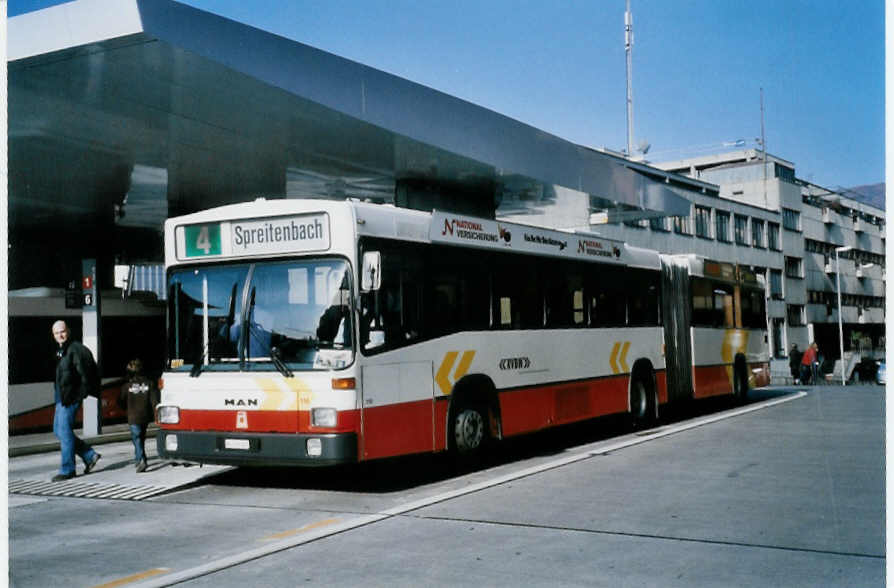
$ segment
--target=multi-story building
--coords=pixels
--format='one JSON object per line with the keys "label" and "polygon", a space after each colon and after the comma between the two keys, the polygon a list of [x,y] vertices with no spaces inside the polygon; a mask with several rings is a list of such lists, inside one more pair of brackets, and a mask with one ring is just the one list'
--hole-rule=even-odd
{"label": "multi-story building", "polygon": [[[615,214],[620,223],[590,224],[591,231],[669,253],[694,253],[714,259],[748,265],[767,278],[769,342],[774,359],[772,367],[776,382],[784,382],[789,373],[787,355],[793,343],[802,351],[815,340],[825,361],[825,372],[834,372],[840,358],[839,317],[843,334],[844,366],[848,375],[858,360],[884,356],[885,211],[795,177],[794,163],[756,150],[749,149],[649,165],[628,161],[624,163],[650,176],[666,174],[665,182],[691,201],[691,216],[627,221]],[[504,218],[581,230],[581,215],[587,203],[575,194],[559,192],[548,205],[520,217],[504,206],[497,213]],[[837,286],[840,277],[841,291],[840,312]]]}

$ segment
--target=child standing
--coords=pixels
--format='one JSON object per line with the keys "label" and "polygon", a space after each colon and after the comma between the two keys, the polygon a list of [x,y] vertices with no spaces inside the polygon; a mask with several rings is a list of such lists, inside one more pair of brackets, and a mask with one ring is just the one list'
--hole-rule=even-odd
{"label": "child standing", "polygon": [[123,409],[126,409],[135,453],[136,472],[141,473],[147,469],[147,460],[145,450],[145,438],[148,424],[154,420],[154,409],[158,402],[158,390],[156,384],[143,374],[143,365],[141,359],[133,359],[127,365],[127,380],[121,390],[119,401]]}

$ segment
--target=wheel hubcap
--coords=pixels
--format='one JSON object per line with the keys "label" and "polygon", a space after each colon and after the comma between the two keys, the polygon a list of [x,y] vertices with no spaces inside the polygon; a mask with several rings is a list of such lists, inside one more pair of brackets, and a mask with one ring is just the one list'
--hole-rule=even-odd
{"label": "wheel hubcap", "polygon": [[461,451],[469,451],[475,449],[480,446],[484,435],[484,423],[483,418],[479,412],[474,410],[463,410],[457,417],[455,423],[455,437],[457,449]]}

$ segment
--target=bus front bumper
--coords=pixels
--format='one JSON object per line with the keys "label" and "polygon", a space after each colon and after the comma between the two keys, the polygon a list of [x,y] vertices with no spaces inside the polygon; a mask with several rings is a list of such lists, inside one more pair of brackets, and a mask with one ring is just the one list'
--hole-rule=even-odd
{"label": "bus front bumper", "polygon": [[234,434],[223,432],[206,432],[182,431],[159,429],[156,438],[158,454],[163,459],[227,465],[284,466],[322,466],[357,462],[357,438],[355,433],[325,434]]}

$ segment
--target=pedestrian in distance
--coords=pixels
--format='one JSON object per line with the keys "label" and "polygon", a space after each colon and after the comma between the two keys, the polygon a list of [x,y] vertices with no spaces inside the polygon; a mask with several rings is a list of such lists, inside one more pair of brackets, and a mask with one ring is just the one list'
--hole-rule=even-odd
{"label": "pedestrian in distance", "polygon": [[815,342],[812,342],[804,353],[801,360],[801,383],[805,385],[813,385],[817,384],[815,374],[815,370],[814,365],[817,360],[817,346]]}
{"label": "pedestrian in distance", "polygon": [[52,335],[58,346],[56,353],[55,387],[55,409],[53,431],[60,442],[61,462],[60,472],[51,479],[55,482],[67,480],[76,476],[76,455],[81,457],[85,465],[84,474],[90,473],[101,457],[93,448],[75,435],[74,430],[76,416],[84,398],[89,395],[99,396],[99,380],[98,369],[91,352],[79,342],[72,340],[70,330],[64,321],[60,320],[52,325]]}
{"label": "pedestrian in distance", "polygon": [[145,441],[148,424],[154,420],[154,410],[158,403],[158,389],[155,383],[145,375],[142,360],[134,359],[127,364],[126,369],[127,374],[126,381],[120,392],[119,403],[126,412],[133,442],[135,455],[134,461],[137,473],[143,473],[147,468],[147,459],[145,449]]}
{"label": "pedestrian in distance", "polygon": [[823,374],[824,356],[816,343],[814,341],[813,345],[815,350],[815,358],[814,360],[812,374],[815,384],[818,385],[825,382]]}
{"label": "pedestrian in distance", "polygon": [[793,344],[789,354],[789,361],[790,371],[795,385],[799,384],[800,380],[800,368],[802,356],[803,355],[798,348],[797,344]]}

